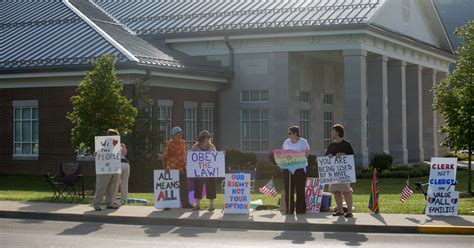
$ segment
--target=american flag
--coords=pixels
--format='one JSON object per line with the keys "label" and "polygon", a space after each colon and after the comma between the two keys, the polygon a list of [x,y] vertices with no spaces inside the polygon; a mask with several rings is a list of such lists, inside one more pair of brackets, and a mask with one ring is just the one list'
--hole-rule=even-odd
{"label": "american flag", "polygon": [[273,179],[271,179],[267,184],[259,188],[259,192],[266,195],[271,197],[275,197],[277,195],[277,191],[273,183]]}
{"label": "american flag", "polygon": [[407,183],[403,189],[401,194],[400,197],[400,201],[401,203],[405,203],[406,199],[410,197],[414,192],[413,191],[409,186]]}

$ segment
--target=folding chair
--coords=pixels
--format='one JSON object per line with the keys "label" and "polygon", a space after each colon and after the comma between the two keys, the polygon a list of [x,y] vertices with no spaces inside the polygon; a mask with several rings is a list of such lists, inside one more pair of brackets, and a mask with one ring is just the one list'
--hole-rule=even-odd
{"label": "folding chair", "polygon": [[49,173],[45,175],[48,182],[52,187],[53,191],[53,195],[50,201],[55,201],[61,198],[65,200],[70,200],[72,203],[75,199],[79,201],[85,199],[84,185],[82,176],[80,173],[80,168],[79,163],[72,162],[60,163],[60,176],[51,176]]}

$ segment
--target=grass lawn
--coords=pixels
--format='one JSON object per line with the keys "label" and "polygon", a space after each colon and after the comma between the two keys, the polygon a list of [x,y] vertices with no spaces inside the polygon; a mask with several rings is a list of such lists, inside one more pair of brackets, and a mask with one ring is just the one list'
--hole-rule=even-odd
{"label": "grass lawn", "polygon": [[[0,175],[0,200],[49,202],[52,192],[44,177],[36,176],[18,176]],[[401,204],[399,200],[400,194],[406,180],[401,178],[379,178],[380,212],[386,213],[423,214],[424,200],[422,193],[416,192],[413,196],[409,198],[405,204]],[[371,179],[358,179],[357,183],[353,184],[355,212],[364,213],[369,212],[367,207],[369,196]],[[474,198],[461,198],[459,205],[459,215],[474,215]],[[455,188],[459,191],[466,191],[468,171],[459,169],[458,168],[457,179],[459,183]],[[276,205],[280,195],[274,198],[271,198],[259,193],[252,193],[251,200],[261,199],[265,205]],[[149,205],[153,205],[153,193],[130,193],[130,198],[141,198],[148,199]],[[222,208],[224,200],[222,189],[218,187],[218,195],[216,201],[217,208]],[[86,177],[85,182],[86,188],[92,189],[94,184],[94,177]],[[274,181],[279,193],[283,188],[283,183],[281,179],[275,179]],[[427,182],[428,178],[411,178],[410,183],[421,182]],[[85,200],[79,203],[90,204],[93,200],[93,196],[87,196]],[[268,180],[265,179],[256,181],[257,188],[265,184]],[[210,202],[203,200],[203,207],[207,207]],[[332,204],[335,204],[333,199]]]}

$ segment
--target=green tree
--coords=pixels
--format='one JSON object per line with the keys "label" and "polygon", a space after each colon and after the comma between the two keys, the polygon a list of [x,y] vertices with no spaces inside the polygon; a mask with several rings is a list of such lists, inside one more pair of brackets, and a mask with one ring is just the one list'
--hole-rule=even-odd
{"label": "green tree", "polygon": [[68,113],[68,119],[72,122],[71,140],[74,148],[79,151],[83,151],[89,155],[94,148],[94,136],[106,135],[107,129],[112,128],[116,129],[123,135],[127,134],[134,122],[137,115],[137,110],[127,98],[123,94],[123,82],[116,77],[115,70],[115,59],[109,55],[104,55],[93,61],[94,70],[88,72],[76,90],[77,95],[71,97],[73,108],[72,112]]}
{"label": "green tree", "polygon": [[469,149],[469,163],[468,192],[472,194],[472,186],[471,163],[472,151],[474,143],[473,129],[474,121],[474,37],[474,22],[470,21],[465,25],[456,29],[455,33],[461,40],[461,44],[456,53],[458,57],[456,64],[456,69],[444,80],[434,87],[434,109],[439,111],[440,115],[444,118],[445,124],[441,126],[440,131],[447,136],[442,144],[454,150]]}

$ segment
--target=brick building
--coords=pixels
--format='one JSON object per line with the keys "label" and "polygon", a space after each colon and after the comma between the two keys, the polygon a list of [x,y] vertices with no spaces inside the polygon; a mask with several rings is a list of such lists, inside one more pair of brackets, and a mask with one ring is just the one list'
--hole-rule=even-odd
{"label": "brick building", "polygon": [[288,126],[296,124],[302,126],[303,136],[309,140],[312,154],[322,155],[330,140],[329,131],[332,124],[341,123],[347,126],[346,137],[353,143],[357,165],[366,167],[372,155],[384,152],[392,154],[397,164],[416,163],[444,153],[439,144],[442,138],[436,130],[442,121],[431,108],[432,98],[431,87],[449,74],[449,67],[455,60],[452,46],[434,3],[430,0],[408,1],[383,0],[329,1],[284,0],[266,1],[214,0],[164,1],[48,0],[35,3],[19,0],[2,1],[2,36],[6,37],[0,56],[0,172],[42,173],[60,160],[75,159],[76,155],[69,143],[70,125],[64,116],[71,108],[69,99],[93,59],[104,53],[117,57],[117,74],[128,85],[139,79],[147,78],[152,87],[156,117],[166,121],[162,128],[166,135],[172,125],[184,126],[186,139],[191,143],[200,129],[211,129],[221,150],[235,149],[265,155],[271,150],[281,147]]}

